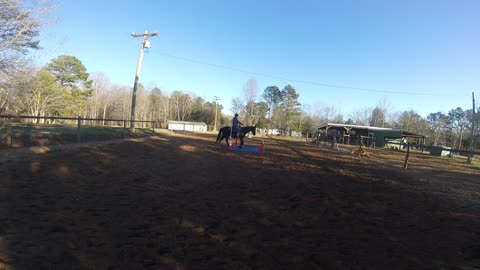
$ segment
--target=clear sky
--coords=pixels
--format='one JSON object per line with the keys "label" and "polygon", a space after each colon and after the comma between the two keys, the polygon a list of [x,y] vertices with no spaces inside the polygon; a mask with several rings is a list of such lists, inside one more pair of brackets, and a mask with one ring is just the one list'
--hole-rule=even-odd
{"label": "clear sky", "polygon": [[[356,1],[325,1],[319,0],[265,1],[257,0],[227,1],[177,0],[173,1],[153,0],[148,1],[120,0],[64,0],[53,14],[59,21],[43,31],[41,45],[45,48],[39,63],[44,63],[62,54],[74,55],[81,60],[89,72],[104,72],[115,83],[132,87],[142,39],[132,37],[131,32],[159,31],[159,36],[150,38],[152,45],[145,55],[140,80],[146,86],[154,83],[165,92],[177,90],[194,93],[208,100],[219,97],[225,113],[230,113],[232,97],[242,97],[242,88],[248,79],[255,78],[259,84],[258,98],[266,87],[275,84],[281,89],[288,84],[292,84],[300,95],[299,102],[309,104],[312,112],[318,104],[332,105],[347,117],[350,112],[366,107],[374,107],[382,98],[388,100],[391,111],[415,110],[423,116],[436,111],[446,112],[455,107],[471,108],[471,91],[480,97],[480,1],[473,0],[399,1],[372,0]],[[352,88],[339,88],[326,85],[345,86]]]}

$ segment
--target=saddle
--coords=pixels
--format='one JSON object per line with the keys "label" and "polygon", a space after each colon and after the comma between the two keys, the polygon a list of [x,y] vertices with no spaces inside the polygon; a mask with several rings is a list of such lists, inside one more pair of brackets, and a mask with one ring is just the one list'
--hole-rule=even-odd
{"label": "saddle", "polygon": [[232,138],[240,138],[241,134],[242,133],[238,132],[240,133],[232,132]]}

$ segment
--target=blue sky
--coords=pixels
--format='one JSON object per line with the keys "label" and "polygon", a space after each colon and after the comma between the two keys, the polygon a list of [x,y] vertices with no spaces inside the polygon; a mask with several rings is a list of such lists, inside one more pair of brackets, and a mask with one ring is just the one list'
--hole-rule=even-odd
{"label": "blue sky", "polygon": [[[259,86],[258,96],[270,85],[284,86],[290,84],[296,88],[301,104],[309,104],[313,111],[318,104],[333,106],[347,117],[352,111],[373,106],[385,98],[390,105],[390,111],[415,110],[423,116],[436,111],[446,112],[454,107],[471,108],[471,91],[480,94],[480,68],[479,1],[312,1],[212,1],[131,1],[121,0],[85,1],[64,0],[53,14],[59,22],[43,30],[41,44],[45,49],[39,61],[45,63],[61,54],[73,55],[81,60],[89,72],[103,72],[116,84],[133,86],[141,39],[131,37],[131,32],[158,31],[160,36],[150,38],[152,45],[145,55],[140,80],[146,86],[154,83],[164,91],[169,92],[176,90],[191,92],[208,100],[219,97],[225,113],[230,113],[231,99],[242,96],[242,89],[247,79],[256,78]],[[373,90],[373,91],[325,86],[326,84]]]}

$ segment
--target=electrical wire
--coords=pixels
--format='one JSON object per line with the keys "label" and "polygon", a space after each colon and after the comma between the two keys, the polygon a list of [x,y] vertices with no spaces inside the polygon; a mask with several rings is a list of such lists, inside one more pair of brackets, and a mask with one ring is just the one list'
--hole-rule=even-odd
{"label": "electrical wire", "polygon": [[294,82],[326,87],[335,88],[354,90],[361,91],[382,93],[397,94],[409,95],[424,96],[456,96],[458,95],[442,94],[423,93],[409,92],[393,91],[387,90],[382,90],[366,88],[362,88],[342,85],[322,83],[302,80],[293,79],[261,73],[242,69],[223,65],[215,64],[203,61],[196,60],[184,57],[177,56],[169,53],[160,52],[159,54],[171,58],[181,60],[198,64],[202,65],[206,65],[218,68],[259,76],[266,77],[274,79],[278,79],[286,81]]}

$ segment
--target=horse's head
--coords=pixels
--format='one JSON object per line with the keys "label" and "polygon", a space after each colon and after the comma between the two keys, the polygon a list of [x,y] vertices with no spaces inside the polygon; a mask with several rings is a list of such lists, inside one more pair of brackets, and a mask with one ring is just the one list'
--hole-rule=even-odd
{"label": "horse's head", "polygon": [[255,137],[256,133],[256,126],[245,126],[241,128],[241,131],[243,134],[244,135],[248,134],[250,131]]}

